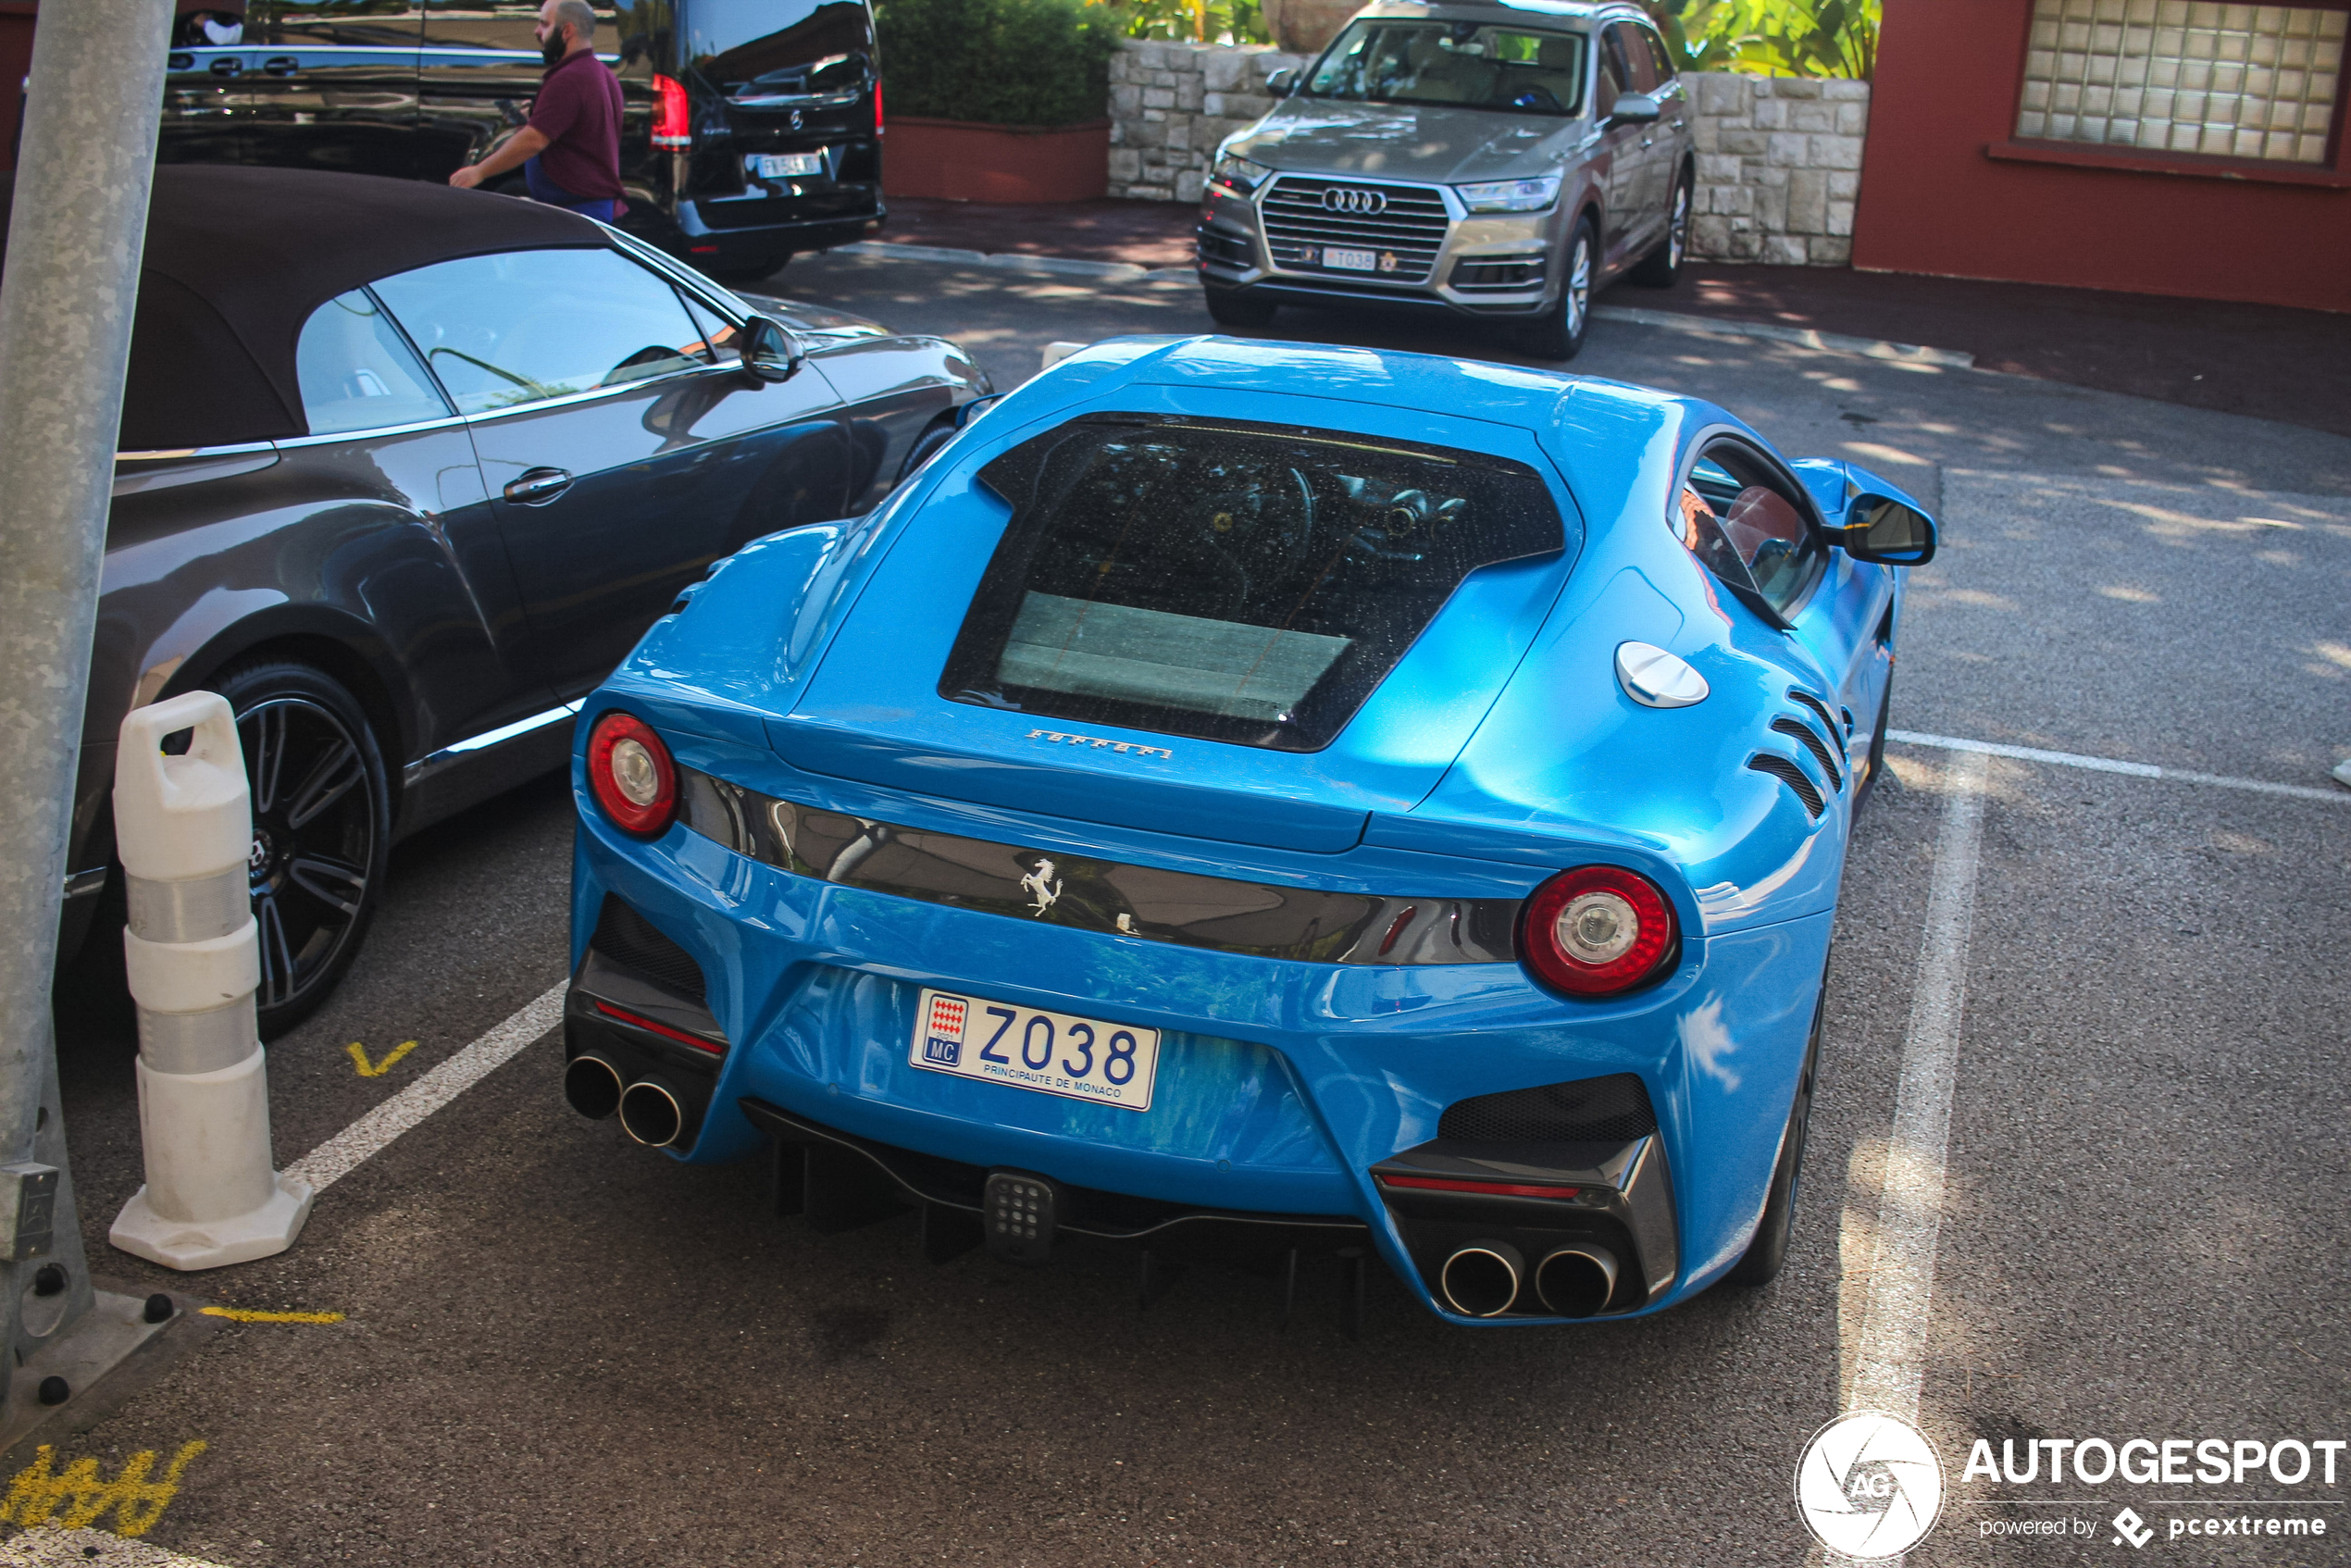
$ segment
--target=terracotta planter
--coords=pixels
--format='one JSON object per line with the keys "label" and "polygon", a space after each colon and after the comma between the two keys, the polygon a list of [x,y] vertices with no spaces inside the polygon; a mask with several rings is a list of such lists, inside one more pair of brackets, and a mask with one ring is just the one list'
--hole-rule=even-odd
{"label": "terracotta planter", "polygon": [[1108,120],[1050,128],[1015,127],[894,116],[887,121],[883,188],[887,196],[929,198],[999,204],[1067,203],[1102,197],[1107,193],[1107,166],[1111,124]]}
{"label": "terracotta planter", "polygon": [[1282,50],[1292,54],[1316,55],[1326,45],[1362,6],[1362,0],[1263,0],[1262,10],[1268,29]]}

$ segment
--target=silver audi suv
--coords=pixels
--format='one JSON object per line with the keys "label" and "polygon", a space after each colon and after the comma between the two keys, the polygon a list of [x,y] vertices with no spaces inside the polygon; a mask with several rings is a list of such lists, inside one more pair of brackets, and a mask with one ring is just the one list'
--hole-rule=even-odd
{"label": "silver audi suv", "polygon": [[1522,352],[1563,360],[1581,348],[1592,291],[1621,275],[1661,287],[1673,282],[1686,245],[1694,175],[1688,98],[1663,40],[1634,6],[1518,0],[1505,5],[1379,0],[1359,12],[1307,71],[1275,73],[1275,109],[1221,146],[1203,196],[1197,263],[1212,317],[1229,328],[1263,326],[1280,304],[1416,303],[1510,322]]}

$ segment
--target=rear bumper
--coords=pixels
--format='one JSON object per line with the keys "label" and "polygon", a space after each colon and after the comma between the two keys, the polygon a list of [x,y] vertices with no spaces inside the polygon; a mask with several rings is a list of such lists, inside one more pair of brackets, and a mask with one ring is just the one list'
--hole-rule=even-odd
{"label": "rear bumper", "polygon": [[[616,835],[576,787],[583,815],[574,870],[575,930],[582,949],[607,893],[625,901],[702,963],[714,1025],[731,1041],[695,1140],[678,1156],[702,1164],[823,1143],[885,1175],[905,1203],[956,1208],[989,1170],[1035,1172],[1111,1204],[1199,1225],[1359,1226],[1424,1306],[1458,1322],[1425,1283],[1458,1225],[1485,1236],[1585,1228],[1618,1237],[1645,1284],[1614,1311],[1653,1311],[1688,1296],[1738,1258],[1759,1218],[1809,1029],[1829,927],[1826,914],[1723,937],[1690,937],[1673,977],[1618,1004],[1568,1004],[1535,987],[1513,964],[1351,967],[1172,947],[920,902],[765,865],[678,826],[650,845]],[[1495,1205],[1442,1213],[1384,1190],[1375,1168],[1462,1154],[1437,1139],[1444,1108],[1471,1097],[1613,1073],[1637,1073],[1657,1110],[1652,1161],[1610,1164],[1604,1151],[1550,1162],[1594,1189],[1588,1215]],[[922,1069],[908,1060],[923,986],[1163,1030],[1153,1108],[1142,1114]],[[678,736],[679,762],[707,769],[704,747]],[[1148,1239],[1130,1223],[1102,1231],[1109,1239]]]}
{"label": "rear bumper", "polygon": [[762,217],[747,210],[750,206],[771,207],[786,204],[757,202],[729,213],[727,203],[681,200],[676,204],[676,217],[690,256],[698,261],[715,261],[720,265],[790,254],[803,254],[854,243],[878,231],[887,220],[887,210],[877,191],[869,209],[780,221],[737,221]]}

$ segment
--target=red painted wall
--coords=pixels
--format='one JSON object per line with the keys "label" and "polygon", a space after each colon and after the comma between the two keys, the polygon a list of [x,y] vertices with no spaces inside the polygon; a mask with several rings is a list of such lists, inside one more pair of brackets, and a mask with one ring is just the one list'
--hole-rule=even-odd
{"label": "red painted wall", "polygon": [[[2339,97],[2331,164],[2294,167],[2331,184],[2262,182],[2246,165],[2171,157],[2165,172],[2021,161],[1987,156],[1986,147],[2005,147],[2014,128],[2033,0],[1886,0],[1856,218],[1853,265],[1865,269],[2038,282],[2351,312],[2351,173],[2346,173],[2345,110]],[[2096,158],[2100,151],[2042,142],[2021,150]]]}

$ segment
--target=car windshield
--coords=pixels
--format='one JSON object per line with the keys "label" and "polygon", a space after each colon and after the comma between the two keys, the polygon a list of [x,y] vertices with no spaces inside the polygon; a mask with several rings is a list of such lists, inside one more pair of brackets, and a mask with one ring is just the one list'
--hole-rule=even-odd
{"label": "car windshield", "polygon": [[943,697],[982,705],[1291,751],[1317,751],[1333,740],[1472,570],[1564,548],[1564,528],[1547,486],[1527,466],[1475,454],[1367,437],[1232,423],[1107,415],[1067,424],[994,460],[978,477],[1015,509],[966,616],[939,687]]}
{"label": "car windshield", "polygon": [[1354,21],[1320,58],[1303,90],[1307,96],[1371,103],[1422,104],[1567,117],[1582,112],[1586,39],[1581,33],[1488,25],[1366,19]]}

